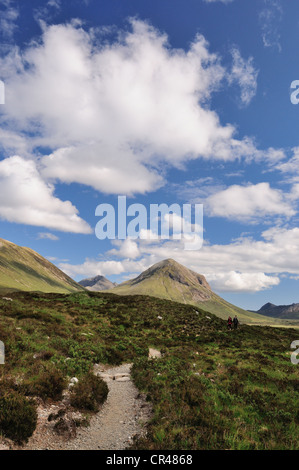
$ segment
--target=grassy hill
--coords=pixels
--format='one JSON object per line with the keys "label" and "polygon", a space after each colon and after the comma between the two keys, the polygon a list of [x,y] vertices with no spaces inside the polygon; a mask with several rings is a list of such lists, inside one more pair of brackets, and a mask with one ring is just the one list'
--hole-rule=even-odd
{"label": "grassy hill", "polygon": [[51,263],[40,255],[29,248],[21,247],[6,240],[0,239],[0,292],[5,292],[18,290],[27,291],[56,292],[67,293],[84,290],[82,287]]}
{"label": "grassy hill", "polygon": [[229,315],[232,317],[236,314],[240,321],[247,323],[269,324],[269,322],[279,325],[281,322],[267,318],[254,312],[249,312],[229,303],[212,291],[204,276],[190,270],[182,265],[171,259],[167,259],[154,265],[134,279],[125,282],[114,288],[112,292],[116,294],[127,295],[150,295],[156,297],[194,305],[214,314],[223,319],[227,319]]}
{"label": "grassy hill", "polygon": [[[0,367],[0,406],[4,397],[13,397],[13,408],[18,404],[19,408],[11,423],[17,420],[18,426],[28,422],[28,402],[23,397],[37,396],[59,407],[62,389],[74,374],[83,385],[89,371],[95,363],[114,364],[133,362],[133,379],[140,391],[146,393],[153,406],[154,413],[146,437],[134,443],[135,449],[183,449],[299,449],[299,367],[290,362],[291,342],[299,338],[297,330],[243,325],[237,331],[227,331],[226,322],[215,316],[192,306],[147,296],[123,296],[106,293],[83,292],[69,295],[17,292],[11,294],[12,301],[0,300],[0,338],[6,345],[6,364]],[[162,353],[162,359],[148,360],[148,347],[158,348]],[[32,408],[37,404],[29,402]]]}

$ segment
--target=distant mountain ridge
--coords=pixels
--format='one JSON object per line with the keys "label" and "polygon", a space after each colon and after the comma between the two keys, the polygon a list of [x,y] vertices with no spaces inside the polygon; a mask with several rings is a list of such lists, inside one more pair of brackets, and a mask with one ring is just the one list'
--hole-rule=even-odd
{"label": "distant mountain ridge", "polygon": [[256,313],[261,314],[265,316],[283,319],[290,319],[295,320],[299,319],[299,303],[295,303],[288,305],[280,305],[278,306],[274,304],[268,302],[259,309]]}
{"label": "distant mountain ridge", "polygon": [[33,250],[29,248],[19,246],[4,239],[0,239],[0,291],[14,291],[18,290],[25,291],[38,291],[48,293],[52,292],[61,293],[70,293],[84,290],[84,288],[77,283],[49,261]]}
{"label": "distant mountain ridge", "polygon": [[212,313],[223,319],[227,319],[229,315],[232,316],[237,315],[241,321],[250,323],[264,318],[259,315],[249,312],[231,304],[213,292],[204,276],[189,269],[172,259],[166,259],[154,265],[135,278],[125,282],[112,289],[110,292],[121,295],[147,295],[179,302],[187,304],[192,304]]}
{"label": "distant mountain ridge", "polygon": [[112,282],[105,277],[100,275],[97,276],[79,281],[79,284],[84,287],[88,290],[97,292],[106,290],[114,288],[118,284]]}

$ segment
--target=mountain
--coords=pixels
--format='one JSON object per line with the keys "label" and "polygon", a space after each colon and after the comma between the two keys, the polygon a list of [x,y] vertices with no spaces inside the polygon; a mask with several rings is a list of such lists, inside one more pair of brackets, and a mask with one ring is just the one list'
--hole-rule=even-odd
{"label": "mountain", "polygon": [[265,321],[265,317],[252,313],[246,311],[229,303],[213,292],[204,276],[195,272],[190,270],[172,259],[167,259],[154,265],[142,273],[136,278],[123,283],[114,288],[112,292],[116,294],[127,295],[142,294],[175,301],[186,304],[192,304],[213,313],[219,317],[225,319],[229,316],[237,315],[240,320],[247,323]]}
{"label": "mountain", "polygon": [[117,284],[112,282],[103,276],[99,275],[97,276],[92,278],[80,280],[79,284],[87,289],[87,290],[92,291],[102,291],[114,288]]}
{"label": "mountain", "polygon": [[85,290],[82,287],[55,266],[36,252],[29,248],[21,247],[6,240],[0,239],[0,292],[15,291],[15,290],[28,291],[53,292],[60,293],[68,293]]}
{"label": "mountain", "polygon": [[294,303],[290,305],[280,305],[278,306],[274,304],[270,303],[266,303],[265,305],[260,308],[257,312],[257,313],[265,316],[283,319],[287,319],[298,320],[299,318],[299,303]]}

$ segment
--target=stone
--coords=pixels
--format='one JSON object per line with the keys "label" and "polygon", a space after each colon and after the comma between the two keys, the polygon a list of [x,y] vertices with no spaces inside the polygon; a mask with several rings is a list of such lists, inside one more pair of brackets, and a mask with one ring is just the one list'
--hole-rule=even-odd
{"label": "stone", "polygon": [[125,382],[130,381],[130,377],[120,377],[115,379],[117,380],[115,381],[120,382]]}
{"label": "stone", "polygon": [[149,358],[161,358],[161,352],[158,350],[151,348],[149,348]]}
{"label": "stone", "polygon": [[10,450],[9,446],[8,446],[4,444],[0,444],[0,451],[6,450]]}

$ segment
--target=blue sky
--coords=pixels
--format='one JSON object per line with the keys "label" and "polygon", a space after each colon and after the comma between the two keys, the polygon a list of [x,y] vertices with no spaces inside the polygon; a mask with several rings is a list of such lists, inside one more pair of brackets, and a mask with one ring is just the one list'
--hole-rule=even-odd
{"label": "blue sky", "polygon": [[[75,0],[23,1],[0,0],[0,79],[5,83],[5,104],[0,105],[0,212],[1,238],[35,249],[77,280],[100,274],[118,282],[136,275],[157,261],[169,257],[206,276],[214,290],[228,300],[244,308],[257,309],[268,301],[278,304],[298,303],[299,253],[298,203],[299,199],[299,107],[290,103],[291,83],[299,78],[297,63],[297,47],[299,35],[299,5],[297,1],[267,0]],[[108,203],[117,207],[117,195],[127,195],[127,204],[140,203],[149,208],[152,203],[204,204],[204,244],[201,250],[186,251],[181,241],[115,240],[97,240],[94,230],[98,219],[95,215],[97,204]]]}

